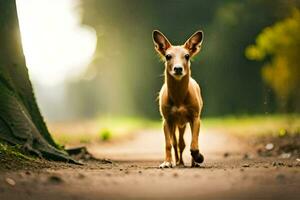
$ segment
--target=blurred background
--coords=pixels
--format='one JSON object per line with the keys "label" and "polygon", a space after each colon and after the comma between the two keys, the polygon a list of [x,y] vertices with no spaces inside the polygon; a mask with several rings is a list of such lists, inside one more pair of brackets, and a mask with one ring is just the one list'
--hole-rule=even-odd
{"label": "blurred background", "polygon": [[[84,121],[90,123],[103,124],[107,122],[107,127],[90,129],[77,127],[76,131],[89,132],[101,131],[102,138],[109,134],[108,126],[112,128],[117,120],[127,125],[137,126],[135,121],[142,121],[143,126],[149,125],[150,121],[160,121],[156,99],[163,81],[163,65],[154,51],[151,33],[153,29],[159,29],[168,37],[172,44],[183,44],[189,36],[199,29],[204,30],[204,40],[202,50],[192,63],[192,75],[201,86],[204,103],[203,118],[220,118],[226,116],[263,116],[294,115],[300,112],[300,66],[299,62],[300,48],[300,0],[294,0],[184,0],[131,0],[127,1],[119,0],[18,0],[17,4],[24,51],[28,68],[39,104],[43,114],[48,122]],[[60,132],[67,131],[61,127]]]}

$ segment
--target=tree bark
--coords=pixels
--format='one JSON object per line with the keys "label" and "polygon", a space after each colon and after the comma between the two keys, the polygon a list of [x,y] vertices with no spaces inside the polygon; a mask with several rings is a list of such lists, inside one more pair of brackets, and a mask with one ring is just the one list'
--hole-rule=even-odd
{"label": "tree bark", "polygon": [[0,3],[0,139],[14,145],[19,145],[31,152],[48,159],[66,161],[77,163],[63,150],[59,149],[58,145],[55,143],[49,132],[37,105],[32,86],[29,77],[21,42],[20,32],[17,13],[16,4],[15,0],[1,0]]}

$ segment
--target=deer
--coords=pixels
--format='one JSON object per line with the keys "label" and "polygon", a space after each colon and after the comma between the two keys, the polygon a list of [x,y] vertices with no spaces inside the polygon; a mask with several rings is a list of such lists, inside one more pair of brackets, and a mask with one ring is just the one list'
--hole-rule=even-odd
{"label": "deer", "polygon": [[[191,167],[198,167],[204,160],[204,156],[199,151],[198,139],[200,130],[200,117],[203,106],[203,102],[200,87],[196,81],[191,77],[191,59],[200,52],[203,39],[204,36],[202,31],[197,31],[182,45],[172,45],[164,34],[157,30],[154,30],[152,34],[155,49],[163,61],[165,66],[164,73],[164,83],[159,93],[159,110],[163,120],[163,130],[165,138],[165,158],[163,163],[158,166],[161,168],[169,168],[173,167],[172,160],[172,146],[174,150],[176,163],[175,166],[184,167],[183,154],[185,147],[184,135],[187,124],[189,124],[191,129],[191,138],[190,151],[192,159],[191,160]],[[177,128],[179,133],[177,142],[176,133]]]}

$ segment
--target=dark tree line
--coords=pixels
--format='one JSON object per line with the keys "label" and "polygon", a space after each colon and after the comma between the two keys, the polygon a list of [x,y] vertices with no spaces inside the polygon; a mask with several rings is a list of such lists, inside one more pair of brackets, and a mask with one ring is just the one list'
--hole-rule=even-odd
{"label": "dark tree line", "polygon": [[134,114],[150,117],[159,117],[155,100],[163,80],[161,76],[163,70],[158,58],[155,54],[151,38],[152,29],[158,29],[165,33],[174,44],[179,44],[185,41],[190,34],[199,29],[204,30],[204,39],[202,51],[192,65],[193,76],[199,81],[202,88],[205,105],[204,115],[215,116],[229,114],[244,114],[269,113],[276,112],[278,107],[272,90],[262,81],[261,72],[263,63],[248,60],[245,55],[245,50],[248,45],[254,43],[256,37],[264,27],[269,26],[290,14],[291,9],[300,5],[300,0],[247,0],[243,1],[235,0],[228,1],[214,0],[164,1],[154,0],[149,1],[131,0],[126,3],[121,0],[88,0],[82,1],[83,15],[83,23],[95,28],[98,36],[98,44],[94,59],[83,78],[69,84],[70,103],[79,116],[96,116],[100,113]]}

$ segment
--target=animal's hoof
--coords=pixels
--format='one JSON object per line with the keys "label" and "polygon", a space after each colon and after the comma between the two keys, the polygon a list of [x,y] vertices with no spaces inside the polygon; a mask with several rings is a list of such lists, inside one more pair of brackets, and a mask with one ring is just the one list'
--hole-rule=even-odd
{"label": "animal's hoof", "polygon": [[201,166],[199,163],[193,162],[191,166],[193,168],[200,168]]}
{"label": "animal's hoof", "polygon": [[166,161],[162,163],[159,167],[160,168],[172,168],[172,164],[173,163],[169,162]]}
{"label": "animal's hoof", "polygon": [[198,150],[191,150],[191,154],[195,162],[198,164],[202,163],[204,160],[204,158],[202,154],[198,152],[200,151]]}

